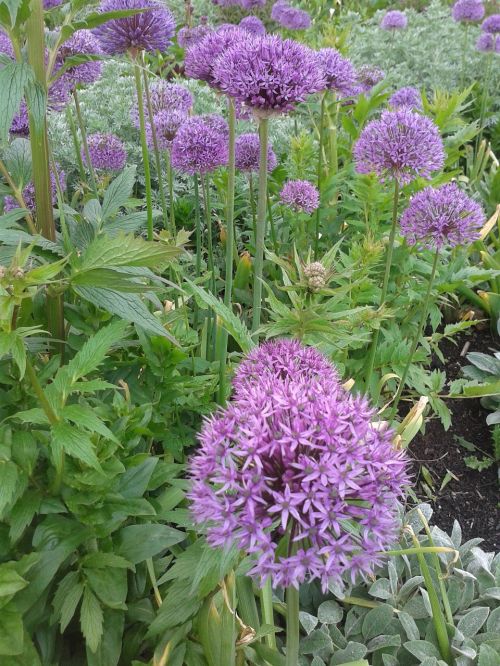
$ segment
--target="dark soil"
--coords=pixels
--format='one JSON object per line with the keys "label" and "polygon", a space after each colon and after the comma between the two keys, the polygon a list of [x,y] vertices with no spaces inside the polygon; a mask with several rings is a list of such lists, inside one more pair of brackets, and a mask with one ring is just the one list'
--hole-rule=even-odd
{"label": "dark soil", "polygon": [[[498,552],[500,548],[500,525],[498,471],[496,463],[484,471],[477,471],[465,466],[464,457],[474,455],[480,459],[493,454],[490,428],[486,424],[487,411],[482,408],[479,400],[448,400],[447,404],[452,413],[452,425],[446,432],[438,419],[433,419],[426,424],[425,433],[420,433],[410,445],[410,452],[415,461],[417,494],[426,501],[430,501],[429,490],[432,497],[432,504],[434,509],[433,523],[449,533],[456,518],[462,527],[464,541],[471,538],[480,537],[484,539],[483,549]],[[500,343],[492,339],[488,330],[471,329],[468,333],[452,341],[444,340],[441,349],[446,360],[445,366],[436,358],[433,367],[445,370],[449,381],[461,377],[461,368],[467,364],[466,353],[473,351],[491,353],[500,349]],[[477,451],[468,451],[456,441],[459,436],[477,447]],[[421,466],[426,467],[432,478],[432,488],[427,482]],[[439,490],[448,472],[454,475],[444,488]]]}

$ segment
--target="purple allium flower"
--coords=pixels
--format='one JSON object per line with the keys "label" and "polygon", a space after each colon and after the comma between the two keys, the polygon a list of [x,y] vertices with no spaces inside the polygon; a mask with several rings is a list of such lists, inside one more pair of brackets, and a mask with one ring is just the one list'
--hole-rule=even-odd
{"label": "purple allium flower", "polygon": [[274,4],[271,11],[271,18],[275,21],[279,23],[282,12],[291,7],[286,0],[278,0]]}
{"label": "purple allium flower", "polygon": [[262,21],[256,16],[248,16],[240,20],[239,27],[253,34],[258,35],[262,35],[266,34],[266,29]]}
{"label": "purple allium flower", "polygon": [[381,180],[394,178],[401,184],[407,184],[418,176],[429,178],[432,172],[441,169],[444,163],[444,152],[443,143],[437,127],[430,119],[407,108],[403,107],[394,111],[384,111],[379,119],[370,121],[363,130],[354,147],[354,155],[357,171],[363,174],[376,173]]}
{"label": "purple allium flower", "polygon": [[[151,85],[150,94],[151,105],[158,144],[161,149],[168,150],[175,135],[181,124],[185,121],[194,101],[191,92],[180,84],[169,83],[163,80],[158,80]],[[148,145],[152,148],[154,144],[152,131],[149,119],[149,113],[146,117],[146,130]],[[137,107],[133,107],[131,114],[134,124],[139,128],[139,115]],[[144,101],[145,109],[147,106],[147,100],[145,96]]]}
{"label": "purple allium flower", "polygon": [[[181,126],[186,122],[188,116],[182,111],[172,111],[164,110],[157,113],[154,117],[154,125],[158,147],[162,150],[171,150],[172,142]],[[148,144],[150,147],[154,146],[153,136],[149,122],[146,129]]]}
{"label": "purple allium flower", "polygon": [[[33,182],[29,182],[23,189],[22,193],[24,201],[28,210],[34,214],[36,206],[35,199],[35,190]],[[20,207],[17,201],[13,196],[6,196],[4,200],[4,207],[5,213]],[[52,197],[52,204],[55,205],[57,198],[57,189],[55,175],[51,172],[50,176]],[[56,164],[59,182],[62,190],[64,192],[66,188],[65,177],[65,173],[60,169],[59,165]]]}
{"label": "purple allium flower", "polygon": [[316,54],[309,48],[290,39],[284,40],[275,35],[267,35],[246,40],[228,48],[217,60],[213,69],[213,75],[221,90],[253,109],[255,116],[266,117],[292,110],[296,104],[305,100],[309,95],[325,88],[325,81],[322,70],[318,65]]}
{"label": "purple allium flower", "polygon": [[289,180],[283,187],[280,193],[280,199],[283,204],[297,212],[304,212],[310,214],[316,210],[319,206],[320,200],[319,190],[311,183],[305,180]]}
{"label": "purple allium flower", "polygon": [[481,52],[487,53],[488,52],[493,52],[500,53],[500,35],[496,35],[492,33],[484,32],[483,31],[477,40],[476,45],[476,49]]}
{"label": "purple allium flower", "polygon": [[350,60],[346,59],[335,48],[324,48],[318,51],[317,57],[325,77],[328,89],[337,91],[342,95],[348,95],[356,82],[356,72]]}
{"label": "purple allium flower", "polygon": [[362,65],[357,71],[357,82],[360,88],[359,92],[368,92],[385,78],[385,73],[380,68],[369,65]]}
{"label": "purple allium flower", "polygon": [[[58,53],[55,71],[63,66],[65,60],[73,56],[84,55],[99,55],[103,53],[98,40],[90,30],[79,30],[72,35],[61,47]],[[68,83],[73,87],[79,84],[90,84],[96,81],[100,78],[102,70],[102,64],[97,61],[90,61],[77,65],[73,66],[66,70],[63,75]]]}
{"label": "purple allium flower", "polygon": [[290,30],[304,30],[309,28],[311,24],[311,18],[308,12],[304,10],[288,6],[286,7],[282,7],[279,13],[279,19],[277,19],[278,23],[283,27]]}
{"label": "purple allium flower", "polygon": [[391,31],[406,28],[408,23],[406,15],[402,11],[396,10],[389,10],[384,16],[381,21],[380,26],[383,30]]}
{"label": "purple allium flower", "polygon": [[175,32],[175,20],[171,11],[163,4],[156,0],[102,0],[100,7],[100,12],[137,9],[144,9],[145,11],[127,18],[113,19],[94,29],[94,33],[101,43],[104,52],[112,55],[143,50],[151,52],[157,51],[165,51],[170,44]]}
{"label": "purple allium flower", "polygon": [[[88,145],[90,158],[92,166],[96,169],[108,171],[119,171],[125,167],[127,156],[125,147],[123,143],[118,137],[113,134],[96,133],[88,136]],[[86,158],[85,153],[82,148],[82,159],[86,164]]]}
{"label": "purple allium flower", "polygon": [[62,4],[63,4],[64,0],[44,0],[43,3],[44,9],[48,10],[49,9],[56,7]]}
{"label": "purple allium flower", "polygon": [[266,5],[267,0],[240,0],[239,5],[244,9],[248,11],[255,9],[264,8]]}
{"label": "purple allium flower", "polygon": [[[235,164],[237,169],[244,172],[258,172],[260,161],[260,141],[258,133],[245,133],[237,137],[235,143]],[[272,171],[277,166],[277,159],[271,145],[268,145],[267,154],[267,165],[268,171]]]}
{"label": "purple allium flower", "polygon": [[403,87],[396,91],[389,99],[389,106],[395,109],[406,107],[410,109],[421,110],[423,106],[421,94],[417,88],[411,87]]}
{"label": "purple allium flower", "polygon": [[409,245],[419,244],[425,247],[438,249],[444,246],[456,246],[472,242],[479,238],[479,231],[486,221],[486,217],[481,206],[461,191],[455,183],[449,183],[437,188],[428,187],[421,191],[411,198],[409,206],[402,215],[400,224],[402,236],[405,236]]}
{"label": "purple allium flower", "polygon": [[177,40],[180,47],[187,49],[201,41],[204,37],[213,32],[213,28],[205,24],[201,24],[193,27],[184,27],[180,29],[177,35]]}
{"label": "purple allium flower", "polygon": [[227,164],[228,158],[228,125],[221,116],[213,115],[197,116],[187,118],[178,131],[172,143],[171,155],[173,168],[188,174],[205,173],[212,171],[220,166]]}
{"label": "purple allium flower", "polygon": [[150,95],[152,108],[154,113],[161,111],[175,111],[182,112],[187,115],[193,105],[194,101],[192,93],[184,86],[180,84],[170,83],[163,80],[157,80],[151,86]]}
{"label": "purple allium flower", "polygon": [[4,31],[0,29],[0,54],[6,55],[13,60],[15,59],[15,55],[11,41],[8,35]]}
{"label": "purple allium flower", "polygon": [[[313,372],[302,372],[302,364],[293,343],[280,341],[281,346],[292,345],[296,354],[283,364],[284,372],[267,371],[275,358],[276,343],[265,343],[257,354],[262,357],[263,376],[244,383],[234,400],[204,423],[200,438],[201,447],[191,460],[192,489],[189,495],[195,521],[208,527],[208,542],[214,547],[235,545],[252,556],[255,564],[249,573],[262,584],[270,577],[273,587],[296,586],[319,578],[325,591],[331,581],[342,586],[342,575],[347,574],[353,582],[360,576],[368,576],[381,561],[382,551],[396,540],[399,528],[397,505],[408,482],[406,455],[392,446],[393,432],[373,424],[375,411],[364,397],[356,396],[342,389],[332,367]],[[288,538],[299,549],[291,554],[278,545]],[[265,363],[266,349],[270,349],[271,363]]]}
{"label": "purple allium flower", "polygon": [[213,70],[218,57],[226,51],[231,46],[235,44],[239,45],[245,40],[250,38],[249,32],[236,26],[229,25],[209,34],[203,39],[188,49],[185,59],[185,71],[187,76],[204,81],[212,87],[217,88],[217,84],[214,79]]}
{"label": "purple allium flower", "polygon": [[459,22],[472,23],[481,21],[485,13],[485,9],[482,0],[457,0],[452,9],[452,16],[454,21]]}
{"label": "purple allium flower", "polygon": [[481,25],[481,29],[485,32],[495,34],[500,32],[500,14],[493,14],[486,18]]}

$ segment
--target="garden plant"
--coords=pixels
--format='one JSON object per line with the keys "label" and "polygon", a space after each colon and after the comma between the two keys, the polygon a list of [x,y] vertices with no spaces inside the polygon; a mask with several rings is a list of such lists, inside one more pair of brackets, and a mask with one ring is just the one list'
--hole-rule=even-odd
{"label": "garden plant", "polygon": [[500,5],[493,0],[118,0],[0,0],[0,666],[500,666],[500,545],[498,480],[500,445]]}

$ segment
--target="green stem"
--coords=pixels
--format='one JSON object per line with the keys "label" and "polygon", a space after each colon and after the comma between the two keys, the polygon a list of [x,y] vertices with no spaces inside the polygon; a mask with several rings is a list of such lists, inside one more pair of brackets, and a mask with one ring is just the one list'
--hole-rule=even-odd
{"label": "green stem", "polygon": [[81,148],[80,143],[78,137],[76,128],[71,110],[69,106],[66,109],[66,116],[72,137],[75,153],[78,168],[81,181],[84,183],[86,182],[86,178],[84,166],[81,154]]}
{"label": "green stem", "polygon": [[286,666],[297,666],[298,662],[299,650],[300,628],[299,623],[299,590],[293,586],[289,586],[286,591]]}
{"label": "green stem", "polygon": [[[200,206],[198,175],[195,173],[194,178],[195,213],[195,226],[196,248],[195,267],[196,273],[196,277],[199,278],[201,274],[201,264],[202,240]],[[198,306],[195,303],[194,316],[194,328],[197,329],[199,310]]]}
{"label": "green stem", "polygon": [[171,232],[174,239],[176,235],[175,213],[174,196],[174,174],[171,161],[171,156],[170,151],[167,151],[166,156],[167,170],[167,174],[169,194],[170,218],[170,224]]}
{"label": "green stem", "polygon": [[478,149],[482,139],[483,134],[485,117],[486,113],[486,104],[488,96],[488,91],[491,73],[493,59],[496,55],[493,53],[489,53],[488,60],[483,85],[483,92],[481,101],[480,114],[479,124],[480,130],[478,135],[476,138],[475,150],[477,155]]}
{"label": "green stem", "polygon": [[461,60],[460,83],[460,88],[463,88],[465,80],[466,64],[466,54],[468,51],[468,38],[469,26],[466,22],[464,32],[464,42],[462,48]]}
{"label": "green stem", "polygon": [[405,386],[406,379],[415,353],[426,323],[429,309],[430,299],[436,273],[439,257],[439,248],[435,253],[431,272],[425,297],[421,311],[421,315],[417,330],[412,342],[411,348],[399,385],[390,414],[389,421],[395,417],[400,399]]}
{"label": "green stem", "polygon": [[270,223],[271,239],[273,246],[274,253],[277,255],[279,254],[279,247],[278,247],[276,231],[272,209],[271,199],[267,191],[267,211],[269,223]]}
{"label": "green stem", "polygon": [[151,135],[153,143],[153,149],[155,160],[155,164],[158,183],[158,187],[163,216],[163,225],[166,230],[168,223],[168,218],[167,205],[165,195],[160,154],[151,100],[148,74],[143,64],[143,79],[147,110],[148,114],[148,119],[151,131]]}
{"label": "green stem", "polygon": [[255,253],[254,274],[253,307],[252,332],[254,335],[260,327],[261,320],[262,300],[262,286],[264,255],[266,220],[267,184],[267,158],[268,136],[268,118],[262,118],[259,122],[260,152],[259,173],[259,186],[257,216],[257,229]]}
{"label": "green stem", "polygon": [[[272,598],[272,590],[271,579],[268,577],[264,585],[260,591],[260,600],[262,619],[262,623],[267,625],[274,626],[274,618]],[[266,642],[271,649],[276,649],[276,643],[275,634],[271,633],[266,636]]]}
{"label": "green stem", "polygon": [[147,236],[148,240],[153,240],[153,216],[152,199],[151,176],[149,160],[149,156],[146,133],[144,101],[141,78],[141,69],[139,63],[135,57],[134,62],[134,74],[136,89],[138,109],[142,154],[145,177],[146,203],[147,207]]}
{"label": "green stem", "polygon": [[[234,237],[234,207],[235,185],[235,128],[236,122],[234,101],[228,97],[229,139],[229,152],[227,198],[226,227],[225,286],[224,299],[224,303],[227,308],[231,310],[233,278],[233,265],[234,259],[233,255]],[[221,326],[217,347],[217,356],[220,365],[219,370],[219,380],[218,401],[221,405],[225,402],[226,388],[226,372],[228,337],[228,333],[226,329]]]}
{"label": "green stem", "polygon": [[252,222],[253,236],[254,244],[256,241],[256,210],[254,189],[253,182],[253,175],[250,171],[249,178],[249,191],[250,203],[252,215]]}
{"label": "green stem", "polygon": [[78,94],[75,87],[73,90],[73,96],[78,124],[82,141],[82,144],[85,156],[86,163],[89,174],[91,187],[96,199],[98,199],[97,183],[94,169],[92,164],[88,145],[87,136],[80,105]]}
{"label": "green stem", "polygon": [[[207,240],[208,268],[210,275],[210,292],[215,295],[216,288],[215,281],[215,275],[213,251],[213,236],[211,203],[210,202],[210,186],[208,176],[201,174],[201,180],[204,203],[205,220],[207,231]],[[213,351],[212,347],[213,335],[212,315],[207,316],[207,356],[209,360],[213,360],[211,351]]]}
{"label": "green stem", "polygon": [[[321,188],[323,164],[323,146],[324,124],[327,96],[327,91],[325,91],[322,97],[320,110],[319,133],[319,149],[317,171],[317,186],[321,196]],[[316,260],[318,258],[319,250],[320,224],[320,213],[321,205],[316,212],[315,238],[314,247],[314,256]]]}
{"label": "green stem", "polygon": [[[399,194],[400,190],[398,181],[395,179],[392,220],[392,224],[387,251],[384,278],[379,307],[382,307],[385,302],[387,295],[393,252],[394,243],[397,225]],[[365,388],[368,388],[370,385],[380,332],[380,326],[374,332],[367,360],[365,374]]]}

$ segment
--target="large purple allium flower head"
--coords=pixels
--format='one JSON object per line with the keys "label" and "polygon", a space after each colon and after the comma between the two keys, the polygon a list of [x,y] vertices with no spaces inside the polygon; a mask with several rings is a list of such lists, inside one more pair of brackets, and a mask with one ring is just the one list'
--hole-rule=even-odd
{"label": "large purple allium flower head", "polygon": [[311,25],[311,19],[310,15],[307,11],[288,6],[282,8],[279,12],[279,17],[277,21],[281,26],[289,30],[307,30]]}
{"label": "large purple allium flower head", "polygon": [[178,44],[183,48],[188,49],[200,41],[209,34],[213,32],[213,28],[205,24],[201,24],[193,27],[188,27],[186,26],[180,29],[177,35]]}
{"label": "large purple allium flower head", "polygon": [[485,9],[482,0],[457,0],[452,9],[452,19],[457,22],[472,23],[478,22],[482,20],[485,13]]}
{"label": "large purple allium flower head", "polygon": [[229,48],[218,58],[212,71],[220,89],[252,109],[257,117],[267,117],[292,110],[296,104],[305,100],[309,95],[325,88],[325,80],[322,70],[318,65],[316,54],[306,46],[289,39],[284,40],[277,35],[266,35],[262,37],[254,37]]}
{"label": "large purple allium flower head", "polygon": [[357,71],[357,81],[359,88],[359,92],[369,92],[376,85],[382,81],[385,77],[384,71],[377,67],[369,65],[361,65]]}
{"label": "large purple allium flower head", "polygon": [[171,11],[163,4],[157,0],[102,0],[100,7],[100,12],[106,12],[122,10],[144,9],[144,11],[127,18],[113,19],[94,29],[94,33],[99,40],[104,52],[113,55],[129,52],[146,51],[150,52],[166,50],[170,44],[175,33],[175,20]]}
{"label": "large purple allium flower head", "polygon": [[[258,133],[245,133],[237,137],[235,143],[235,164],[237,169],[244,172],[258,172],[260,161],[260,141]],[[267,165],[268,171],[272,171],[277,166],[277,159],[271,145],[268,145],[267,154]]]}
{"label": "large purple allium flower head", "polygon": [[[90,159],[92,165],[94,169],[106,171],[119,171],[123,169],[126,163],[127,155],[125,147],[122,141],[114,134],[96,133],[88,136],[88,144]],[[86,164],[86,155],[82,149],[82,159]]]}
{"label": "large purple allium flower head", "polygon": [[403,107],[394,111],[384,111],[379,119],[370,121],[363,130],[354,147],[354,155],[357,171],[363,174],[376,173],[381,180],[394,179],[401,184],[407,184],[419,176],[427,178],[435,171],[441,169],[444,163],[444,147],[437,126],[427,117]]}
{"label": "large purple allium flower head", "polygon": [[244,10],[249,11],[256,9],[260,9],[265,7],[267,0],[240,0],[239,4]]}
{"label": "large purple allium flower head", "polygon": [[[59,50],[56,63],[56,70],[63,66],[65,60],[73,56],[84,55],[100,55],[102,52],[99,41],[90,30],[80,30],[76,32],[64,43]],[[102,64],[97,61],[91,61],[72,66],[65,70],[63,76],[71,87],[81,84],[90,84],[96,81],[100,78],[102,70]]]}
{"label": "large purple allium flower head", "polygon": [[[165,110],[157,113],[154,117],[154,125],[158,147],[162,150],[166,151],[171,149],[172,143],[179,129],[187,119],[187,115],[182,111],[171,111]],[[149,123],[147,129],[148,146],[153,147],[154,145],[153,135]]]}
{"label": "large purple allium flower head", "polygon": [[[381,561],[383,551],[395,541],[399,530],[398,503],[408,482],[406,456],[392,446],[393,431],[376,426],[373,421],[375,411],[365,398],[346,392],[336,380],[336,374],[325,360],[319,372],[302,372],[302,358],[296,353],[283,362],[283,372],[268,371],[267,364],[261,363],[264,374],[244,383],[232,402],[205,422],[200,437],[201,447],[191,460],[192,489],[189,495],[195,521],[206,526],[209,543],[214,547],[236,545],[252,557],[254,564],[249,574],[262,584],[270,577],[273,587],[289,587],[319,579],[325,592],[331,582],[342,586],[342,575],[348,575],[353,582],[359,577],[369,576]],[[275,343],[264,343],[260,354],[264,360],[268,348],[273,362],[275,358]]]}
{"label": "large purple allium flower head", "polygon": [[44,9],[48,10],[63,4],[64,0],[43,0],[43,3]]}
{"label": "large purple allium flower head", "polygon": [[11,41],[8,35],[4,31],[0,29],[0,53],[5,55],[12,59],[16,59]]}
{"label": "large purple allium flower head", "polygon": [[495,34],[500,33],[500,14],[493,14],[486,18],[481,25],[481,29],[485,32]]}
{"label": "large purple allium flower head", "polygon": [[178,111],[187,114],[193,106],[194,100],[192,93],[183,85],[174,83],[169,83],[163,80],[158,80],[151,85],[150,95],[153,112],[166,111]]}
{"label": "large purple allium flower head", "polygon": [[211,115],[205,116],[196,116],[187,118],[178,131],[172,143],[171,155],[173,167],[181,172],[193,175],[197,173],[203,174],[214,170],[220,166],[227,164],[228,158],[228,125],[221,116]]}
{"label": "large purple allium flower head", "polygon": [[[36,206],[35,199],[35,190],[33,182],[29,182],[23,189],[22,194],[25,203],[28,210],[34,214]],[[17,200],[11,196],[6,196],[4,200],[4,208],[5,212],[9,212],[9,211],[19,207]],[[57,201],[57,192],[56,179],[54,173],[51,171],[50,177],[51,185],[52,204],[55,205]],[[56,165],[59,183],[63,192],[66,190],[65,174],[58,164]]]}
{"label": "large purple allium flower head", "polygon": [[383,17],[381,21],[380,26],[383,30],[391,31],[396,30],[403,29],[407,27],[408,20],[404,12],[397,10],[389,10]]}
{"label": "large purple allium flower head", "polygon": [[411,87],[403,87],[396,91],[389,99],[389,106],[395,109],[403,107],[416,110],[421,110],[423,106],[421,94],[417,88]]}
{"label": "large purple allium flower head", "polygon": [[282,12],[290,8],[290,6],[287,0],[277,0],[273,5],[271,11],[271,19],[279,23]]}
{"label": "large purple allium flower head", "polygon": [[486,221],[486,217],[481,206],[461,191],[455,183],[449,183],[437,188],[428,187],[413,196],[408,207],[402,215],[400,224],[402,235],[406,237],[408,244],[413,245],[417,244],[429,248],[439,249],[445,246],[452,247],[469,243],[479,238],[479,231]]}
{"label": "large purple allium flower head", "polygon": [[240,20],[239,27],[253,34],[258,35],[262,35],[266,34],[266,29],[262,21],[256,16],[248,16]]}
{"label": "large purple allium flower head", "polygon": [[489,53],[493,52],[500,53],[500,36],[492,33],[484,32],[478,37],[476,44],[476,49],[481,52],[485,53]]}
{"label": "large purple allium flower head", "polygon": [[225,26],[211,33],[187,50],[185,61],[185,71],[187,76],[204,81],[212,87],[217,88],[219,84],[215,81],[213,69],[218,57],[226,51],[232,45],[245,43],[245,39],[250,39],[250,33],[236,26]]}
{"label": "large purple allium flower head", "polygon": [[337,91],[343,96],[349,94],[356,82],[356,72],[350,60],[344,58],[335,48],[324,48],[319,50],[317,57],[324,74],[326,81],[326,88]]}
{"label": "large purple allium flower head", "polygon": [[319,206],[320,200],[319,190],[311,183],[305,180],[289,180],[283,187],[280,193],[280,199],[283,204],[296,212],[303,212],[310,214],[316,210]]}

